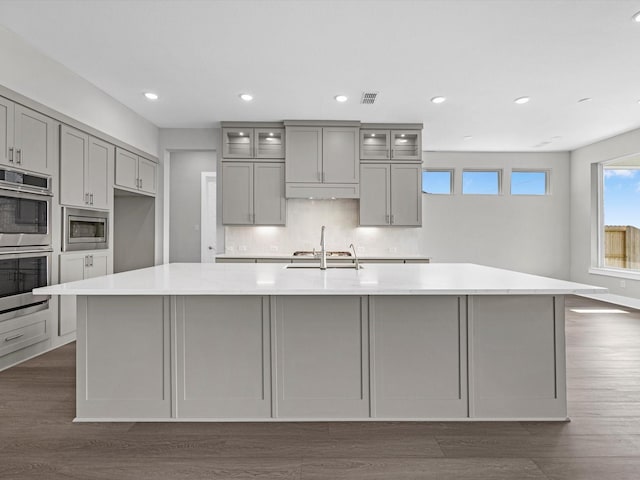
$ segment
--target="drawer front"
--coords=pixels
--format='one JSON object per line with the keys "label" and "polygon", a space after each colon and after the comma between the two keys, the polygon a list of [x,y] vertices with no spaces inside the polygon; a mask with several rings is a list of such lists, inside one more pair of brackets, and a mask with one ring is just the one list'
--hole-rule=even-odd
{"label": "drawer front", "polygon": [[46,320],[41,320],[24,326],[0,332],[0,356],[3,356],[47,339]]}

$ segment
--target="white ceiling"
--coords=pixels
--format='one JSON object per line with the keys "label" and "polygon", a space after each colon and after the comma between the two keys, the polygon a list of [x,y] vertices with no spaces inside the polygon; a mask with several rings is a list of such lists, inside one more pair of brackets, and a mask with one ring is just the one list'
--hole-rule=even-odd
{"label": "white ceiling", "polygon": [[[0,0],[0,23],[161,128],[213,127],[223,120],[348,119],[366,122],[424,122],[424,150],[519,151],[569,150],[640,126],[640,25],[630,17],[640,9],[640,0],[366,0],[129,0]],[[360,105],[360,95],[365,89],[381,92],[375,105]],[[142,96],[147,89],[157,92],[161,98],[152,104]],[[514,98],[526,95],[532,98],[526,106],[513,104]],[[237,96],[244,91],[254,95],[254,101],[246,104]],[[341,105],[333,99],[336,94],[347,94],[349,101]],[[435,106],[428,100],[440,94],[448,100]],[[590,102],[577,103],[583,97],[593,98]]]}

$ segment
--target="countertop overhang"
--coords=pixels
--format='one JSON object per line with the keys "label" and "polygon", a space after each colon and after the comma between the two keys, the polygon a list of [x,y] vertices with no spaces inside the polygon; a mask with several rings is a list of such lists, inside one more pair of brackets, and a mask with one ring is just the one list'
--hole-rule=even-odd
{"label": "countertop overhang", "polygon": [[287,269],[285,264],[185,263],[159,265],[153,267],[35,289],[34,294],[63,295],[512,295],[585,294],[606,293],[608,289],[599,287],[474,264],[456,263],[412,264],[367,264],[361,269]]}

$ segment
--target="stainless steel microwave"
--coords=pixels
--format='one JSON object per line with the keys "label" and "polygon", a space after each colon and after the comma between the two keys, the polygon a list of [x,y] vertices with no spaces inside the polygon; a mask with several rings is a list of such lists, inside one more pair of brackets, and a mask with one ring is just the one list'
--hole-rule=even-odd
{"label": "stainless steel microwave", "polygon": [[93,250],[98,249],[105,249],[109,248],[108,240],[109,236],[108,221],[109,212],[70,208],[65,207],[63,210],[63,251]]}

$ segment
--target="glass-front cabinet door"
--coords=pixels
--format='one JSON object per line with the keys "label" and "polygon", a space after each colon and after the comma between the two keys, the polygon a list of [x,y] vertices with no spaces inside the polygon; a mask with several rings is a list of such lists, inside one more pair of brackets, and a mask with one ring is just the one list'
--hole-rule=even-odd
{"label": "glass-front cabinet door", "polygon": [[255,158],[285,158],[285,130],[278,128],[254,128],[255,136]]}
{"label": "glass-front cabinet door", "polygon": [[390,157],[390,130],[367,129],[369,130],[360,129],[360,158],[364,160],[388,160]]}
{"label": "glass-front cabinet door", "polygon": [[253,158],[254,146],[254,132],[252,128],[223,128],[223,158]]}
{"label": "glass-front cabinet door", "polygon": [[397,160],[421,160],[421,132],[416,130],[392,130],[391,135],[392,139],[391,158]]}

